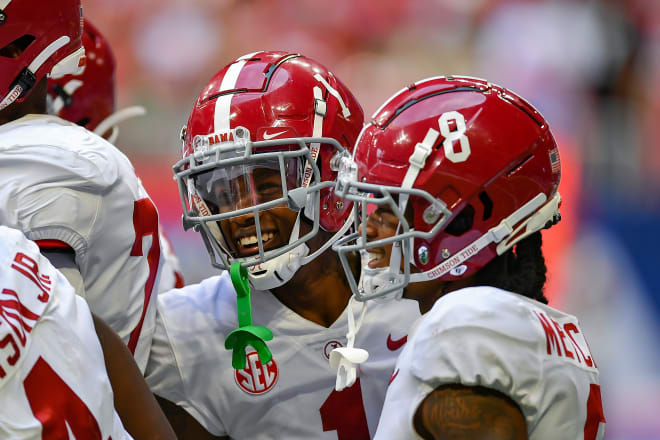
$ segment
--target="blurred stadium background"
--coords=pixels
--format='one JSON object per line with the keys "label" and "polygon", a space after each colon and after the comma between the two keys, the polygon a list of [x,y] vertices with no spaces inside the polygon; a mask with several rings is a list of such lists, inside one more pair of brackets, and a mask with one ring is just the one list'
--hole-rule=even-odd
{"label": "blurred stadium background", "polygon": [[660,2],[656,0],[337,0],[331,2],[292,0],[86,0],[83,14],[92,20],[111,43],[118,60],[119,107],[137,104],[147,107],[147,116],[123,123],[117,144],[130,158],[159,209],[162,222],[180,259],[187,284],[214,273],[197,233],[181,231],[181,209],[171,167],[180,156],[179,132],[198,93],[214,72],[240,55],[257,50],[285,50],[302,53],[326,65],[353,90],[369,117],[385,99],[405,85],[429,76],[457,73],[483,77],[522,94],[546,116],[560,144],[563,169],[561,192],[564,198],[562,224],[544,235],[551,275],[547,293],[553,305],[579,316],[601,370],[603,403],[607,420],[607,440],[660,440],[660,340],[659,336],[660,286],[658,249],[660,240],[660,114]]}

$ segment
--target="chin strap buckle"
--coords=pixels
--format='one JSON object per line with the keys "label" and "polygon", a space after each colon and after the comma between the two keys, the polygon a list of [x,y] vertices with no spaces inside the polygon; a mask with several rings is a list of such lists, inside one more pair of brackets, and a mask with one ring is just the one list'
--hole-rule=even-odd
{"label": "chin strap buckle", "polygon": [[337,371],[335,390],[340,391],[351,386],[355,383],[357,376],[356,366],[364,362],[368,359],[369,355],[366,350],[354,347],[354,343],[355,337],[361,326],[366,312],[367,306],[366,302],[362,303],[362,310],[356,326],[353,311],[353,306],[355,299],[352,295],[347,306],[348,321],[347,346],[333,349],[329,357],[330,366]]}

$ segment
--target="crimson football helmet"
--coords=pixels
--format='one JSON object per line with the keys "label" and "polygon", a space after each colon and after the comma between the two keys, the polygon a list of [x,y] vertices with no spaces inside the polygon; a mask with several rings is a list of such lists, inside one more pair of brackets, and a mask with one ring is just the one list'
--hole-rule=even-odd
{"label": "crimson football helmet", "polygon": [[110,129],[108,140],[113,144],[119,133],[117,124],[127,118],[145,114],[144,108],[138,106],[128,107],[116,112],[116,81],[115,77],[116,65],[115,57],[109,43],[93,24],[85,18],[82,40],[87,60],[82,72],[49,79],[48,92],[49,113],[53,114],[82,126],[102,136]]}
{"label": "crimson football helmet", "polygon": [[0,110],[14,102],[23,100],[30,92],[33,86],[46,75],[54,77],[77,72],[84,64],[84,49],[81,44],[82,24],[82,12],[80,0],[55,0],[38,2],[25,0],[5,0],[0,2]]}
{"label": "crimson football helmet", "polygon": [[[334,182],[340,157],[347,157],[363,125],[363,111],[353,94],[324,66],[300,54],[270,51],[253,53],[240,57],[220,70],[202,91],[195,103],[187,124],[182,131],[183,157],[174,167],[182,204],[184,228],[194,227],[201,232],[214,266],[226,270],[232,262],[241,261],[247,269],[252,286],[260,290],[274,288],[287,282],[299,268],[325,250],[348,229],[351,207],[334,195]],[[261,229],[262,217],[269,209],[289,209],[298,213],[289,237],[272,238],[279,233]],[[335,233],[334,238],[310,255],[306,243],[320,228]],[[247,217],[250,224],[243,228],[241,241],[222,230],[222,221]],[[304,233],[300,228],[301,219],[311,223],[311,231]],[[263,190],[260,180],[268,180],[271,186]],[[239,246],[251,250],[247,253],[236,251]]]}
{"label": "crimson football helmet", "polygon": [[[425,79],[405,88],[393,96],[375,113],[371,124],[363,130],[356,144],[353,159],[342,158],[335,193],[354,203],[356,232],[337,241],[333,247],[339,254],[353,292],[360,301],[382,296],[400,297],[407,283],[436,279],[455,280],[471,275],[526,236],[558,221],[560,197],[557,191],[560,179],[560,162],[556,144],[547,123],[539,112],[515,93],[481,79],[455,76]],[[375,209],[386,204],[397,217],[396,232],[392,237],[370,239],[367,234],[367,217]],[[348,264],[347,254],[360,250],[363,262],[362,279],[357,282]],[[382,249],[392,245],[388,267],[369,268],[368,261],[382,257]]]}

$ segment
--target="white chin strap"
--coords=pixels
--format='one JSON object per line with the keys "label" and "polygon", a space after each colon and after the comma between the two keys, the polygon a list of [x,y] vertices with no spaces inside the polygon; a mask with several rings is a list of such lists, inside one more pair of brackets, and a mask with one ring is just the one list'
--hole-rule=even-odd
{"label": "white chin strap", "polygon": [[[282,286],[291,279],[302,265],[302,260],[309,252],[309,248],[303,243],[289,252],[269,260],[256,266],[252,266],[248,268],[248,278],[251,286],[257,290],[268,290]],[[253,273],[249,270],[253,268],[259,269]]]}
{"label": "white chin strap", "polygon": [[[312,261],[326,250],[349,229],[352,223],[352,215],[334,236],[312,254],[308,255],[310,250],[306,244],[302,244],[289,252],[266,262],[249,268],[248,275],[252,287],[258,290],[268,290],[281,286],[290,280],[300,267]],[[315,114],[312,137],[323,137],[323,122],[327,112],[327,104],[323,97],[323,92],[320,86],[315,86],[313,90]],[[313,220],[315,210],[313,205],[314,197],[307,195],[306,205],[298,214],[289,243],[293,242],[299,238],[300,215],[304,215]],[[315,77],[339,102],[345,117],[350,116],[350,112],[343,101],[340,94],[328,84],[322,76],[316,73]],[[311,163],[307,162],[303,172],[304,179],[300,185],[304,188],[308,188],[313,174]],[[320,143],[312,143],[309,148],[312,161],[316,161],[320,151]]]}
{"label": "white chin strap", "polygon": [[[548,201],[545,193],[539,193],[524,205],[476,240],[457,252],[451,257],[427,271],[410,274],[409,283],[434,280],[450,272],[491,244],[497,243],[496,254],[501,255],[518,242],[533,233],[540,230],[558,214],[561,197],[558,192]],[[387,268],[363,270],[362,287],[368,294],[372,295],[392,278],[397,281],[402,281],[400,272],[391,272],[391,266]],[[380,295],[388,299],[390,294]],[[401,296],[397,290],[394,297]]]}
{"label": "white chin strap", "polygon": [[562,198],[558,192],[548,201],[545,193],[539,193],[520,208],[504,219],[496,226],[467,246],[454,254],[454,256],[427,271],[410,275],[410,282],[426,281],[439,278],[449,272],[493,243],[497,244],[496,251],[499,256],[518,242],[533,233],[540,230],[559,213],[559,205]]}
{"label": "white chin strap", "polygon": [[[402,282],[401,263],[403,256],[402,242],[398,241],[393,244],[388,267],[378,268],[368,268],[364,263],[358,287],[369,293],[375,292],[390,284],[393,278]],[[400,186],[404,191],[412,188],[418,175],[425,165],[426,160],[433,150],[433,146],[439,137],[439,132],[430,127],[421,143],[417,143],[413,152],[409,159],[409,167]],[[379,300],[401,299],[404,289],[398,289],[378,297]],[[399,211],[405,215],[409,194],[402,191],[399,195]],[[414,266],[414,259],[410,258],[414,245],[414,238],[409,238],[409,261],[405,261],[404,265],[410,263]],[[399,222],[395,234],[399,233],[401,226]],[[361,259],[366,257],[361,253]]]}
{"label": "white chin strap", "polygon": [[[62,96],[57,95],[49,104],[50,104],[48,111],[51,114],[55,115],[59,115],[60,111],[65,107],[65,102]],[[72,79],[65,84],[62,88],[67,94],[71,96],[79,87],[83,85],[83,81],[76,79]],[[52,97],[49,93],[48,98]]]}
{"label": "white chin strap", "polygon": [[[345,234],[352,224],[352,213],[342,227],[328,240],[317,250],[311,254],[308,246],[304,243],[287,253],[272,259],[255,267],[255,273],[259,273],[263,270],[266,271],[258,276],[251,272],[248,267],[248,276],[252,287],[258,290],[267,290],[281,286],[290,280],[300,267],[307,264],[324,252],[335,242]],[[295,233],[295,240],[299,235],[299,221],[300,217],[299,215],[292,233],[292,241]]]}
{"label": "white chin strap", "polygon": [[340,391],[351,386],[355,383],[357,376],[356,366],[364,362],[368,359],[369,355],[366,350],[354,347],[355,337],[361,326],[365,316],[367,307],[367,303],[363,301],[361,310],[357,325],[355,322],[353,308],[356,301],[352,295],[347,306],[348,322],[347,346],[333,349],[330,354],[329,361],[330,367],[337,371],[335,390]]}

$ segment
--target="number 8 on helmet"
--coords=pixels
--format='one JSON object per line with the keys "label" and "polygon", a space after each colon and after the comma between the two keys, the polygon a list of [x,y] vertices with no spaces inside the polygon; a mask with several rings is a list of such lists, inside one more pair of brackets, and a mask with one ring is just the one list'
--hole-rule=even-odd
{"label": "number 8 on helmet", "polygon": [[[361,300],[387,295],[400,297],[408,283],[432,280],[452,281],[470,276],[524,238],[558,220],[560,167],[558,150],[547,123],[538,111],[515,93],[480,79],[456,76],[431,78],[417,82],[394,95],[376,112],[370,125],[363,130],[356,144],[353,160],[344,160],[338,179],[337,194],[354,203],[356,232],[338,241],[332,248],[338,251],[354,294]],[[393,235],[375,239],[369,235],[368,214],[384,206],[395,215]],[[365,263],[359,284],[348,266],[348,254],[361,250]],[[382,263],[381,249],[390,246],[389,261]]]}

